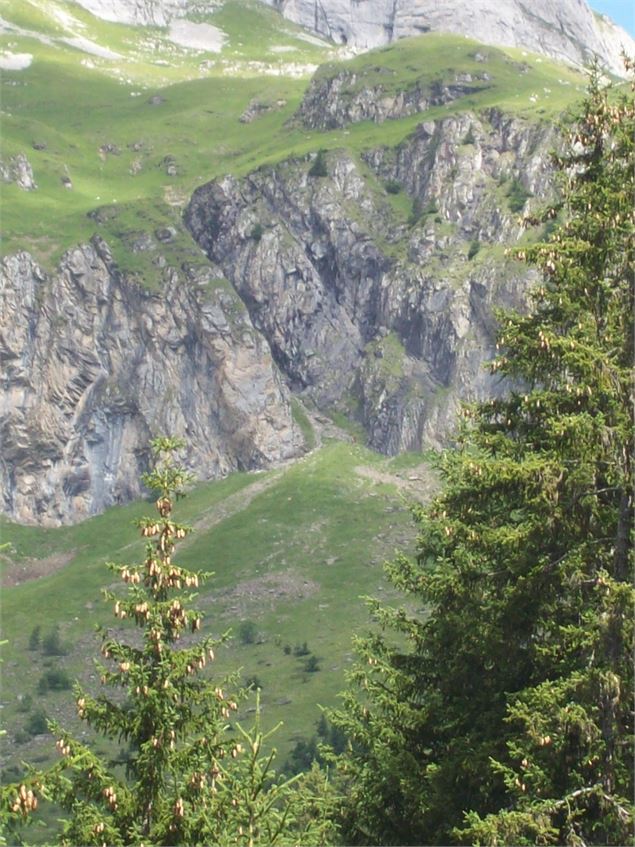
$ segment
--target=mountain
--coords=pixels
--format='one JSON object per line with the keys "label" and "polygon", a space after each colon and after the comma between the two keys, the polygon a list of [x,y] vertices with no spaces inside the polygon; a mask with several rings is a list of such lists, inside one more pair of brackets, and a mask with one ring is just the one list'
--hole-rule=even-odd
{"label": "mountain", "polygon": [[449,32],[467,35],[486,44],[520,48],[579,65],[588,64],[596,55],[611,72],[621,75],[624,71],[621,55],[623,49],[632,54],[635,41],[606,17],[596,15],[584,0],[535,0],[530,6],[521,0],[506,0],[502,3],[491,0],[386,0],[281,0],[266,0],[289,19],[339,43],[364,50],[391,43],[400,38],[430,32]]}
{"label": "mountain", "polygon": [[493,309],[498,303],[523,307],[530,273],[505,250],[530,238],[520,219],[552,194],[549,152],[558,143],[553,121],[580,96],[585,81],[575,70],[544,57],[485,45],[461,36],[433,32],[354,57],[290,22],[262,3],[232,0],[216,5],[100,3],[90,12],[69,0],[53,0],[44,8],[35,3],[9,4],[3,22],[3,133],[0,163],[4,202],[0,342],[4,378],[0,394],[2,512],[16,521],[49,525],[72,523],[137,496],[149,436],[170,430],[190,443],[189,466],[202,479],[300,457],[312,444],[310,419],[330,417],[353,427],[370,446],[388,455],[448,441],[460,400],[486,396],[501,388],[482,366],[493,352]]}
{"label": "mountain", "polygon": [[[197,530],[178,561],[219,574],[201,594],[209,634],[252,620],[260,633],[256,644],[234,644],[219,662],[221,671],[241,666],[262,684],[267,721],[285,720],[283,752],[314,732],[315,703],[334,704],[350,657],[350,635],[366,624],[360,593],[390,597],[380,563],[413,538],[403,498],[427,497],[436,485],[418,449],[450,441],[459,401],[498,393],[502,387],[483,366],[493,352],[496,305],[524,307],[532,272],[514,260],[514,251],[546,231],[527,229],[522,221],[554,193],[549,153],[558,143],[557,122],[581,98],[586,79],[576,69],[545,56],[440,32],[402,38],[359,56],[298,26],[264,3],[234,0],[219,3],[99,2],[88,9],[70,0],[5,0],[0,24],[2,81],[2,275],[0,281],[0,480],[4,609],[4,764],[50,760],[50,739],[31,735],[38,706],[65,723],[75,708],[67,691],[38,692],[45,661],[95,687],[93,624],[113,625],[99,599],[108,577],[103,561],[127,562],[143,553],[131,522],[145,512],[138,475],[148,467],[147,437],[170,431],[188,440],[187,466],[200,478],[178,513]],[[29,648],[30,634],[41,621],[43,637],[57,624],[69,655],[53,659]],[[309,672],[294,650],[306,640],[324,672]],[[34,826],[28,840],[51,836]]]}
{"label": "mountain", "polygon": [[[623,75],[622,51],[633,54],[635,43],[631,37],[607,17],[596,14],[585,0],[535,0],[530,6],[520,0],[507,0],[503,3],[482,0],[361,0],[264,0],[288,19],[321,36],[359,51],[389,44],[400,38],[431,32],[447,32],[467,35],[486,44],[520,48],[579,65],[586,65],[596,56],[607,69],[618,75]],[[88,10],[105,20],[158,26],[210,7],[196,0],[77,0]]]}

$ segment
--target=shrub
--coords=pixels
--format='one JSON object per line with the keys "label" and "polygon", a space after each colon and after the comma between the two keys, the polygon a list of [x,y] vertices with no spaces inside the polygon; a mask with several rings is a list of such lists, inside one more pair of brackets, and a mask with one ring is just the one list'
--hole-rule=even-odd
{"label": "shrub", "polygon": [[306,641],[301,645],[296,645],[293,650],[294,656],[299,657],[306,656],[311,652]]}
{"label": "shrub", "polygon": [[305,672],[310,673],[314,673],[320,670],[319,660],[315,655],[311,655],[304,661],[304,668]]}
{"label": "shrub", "polygon": [[519,213],[524,207],[527,200],[531,195],[517,178],[514,178],[509,187],[506,194],[509,208],[514,213]]}
{"label": "shrub", "polygon": [[284,772],[295,775],[310,769],[314,761],[319,761],[319,757],[316,736],[314,735],[307,739],[303,738],[297,741],[290,753],[283,768]]}
{"label": "shrub", "polygon": [[320,149],[317,154],[315,159],[308,173],[309,177],[327,177],[327,171],[325,155],[325,150]]}
{"label": "shrub", "polygon": [[402,185],[399,181],[391,179],[386,182],[384,186],[387,193],[396,195],[400,193],[402,189]]}
{"label": "shrub", "polygon": [[411,211],[408,217],[408,221],[407,222],[410,227],[414,227],[419,221],[422,215],[422,210],[419,201],[415,200],[413,203]]}
{"label": "shrub", "polygon": [[39,694],[46,694],[48,690],[58,691],[65,690],[69,690],[72,686],[72,682],[66,671],[62,669],[52,669],[47,671],[40,677],[37,688]]}
{"label": "shrub", "polygon": [[258,633],[256,624],[250,620],[246,620],[240,622],[238,629],[238,636],[241,644],[246,645],[255,643]]}
{"label": "shrub", "polygon": [[480,240],[476,239],[471,242],[468,251],[467,256],[468,260],[472,260],[478,253],[480,251],[481,245]]}
{"label": "shrub", "polygon": [[46,712],[40,708],[30,715],[25,725],[24,730],[31,736],[48,733],[48,718]]}
{"label": "shrub", "polygon": [[18,700],[17,710],[20,712],[25,713],[29,712],[31,709],[33,704],[33,700],[31,694],[26,694]]}
{"label": "shrub", "polygon": [[66,648],[62,643],[59,628],[59,626],[55,626],[42,640],[42,650],[45,656],[60,656],[64,655],[68,652]]}
{"label": "shrub", "polygon": [[252,229],[251,233],[251,237],[254,241],[258,242],[261,240],[264,230],[263,226],[259,223],[256,223]]}
{"label": "shrub", "polygon": [[35,651],[39,649],[41,644],[41,625],[36,625],[32,630],[29,637],[28,648],[31,651]]}

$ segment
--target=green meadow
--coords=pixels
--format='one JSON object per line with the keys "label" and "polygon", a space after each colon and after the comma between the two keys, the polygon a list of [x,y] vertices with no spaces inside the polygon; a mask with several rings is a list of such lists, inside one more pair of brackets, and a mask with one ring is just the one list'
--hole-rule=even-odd
{"label": "green meadow", "polygon": [[[182,210],[196,186],[228,172],[241,176],[290,157],[301,158],[318,149],[344,148],[355,154],[374,146],[398,146],[422,121],[464,110],[480,111],[495,106],[533,120],[551,120],[576,100],[584,83],[580,74],[539,57],[479,46],[463,37],[429,34],[346,60],[336,61],[342,50],[307,36],[262,3],[231,0],[198,20],[221,29],[226,39],[220,52],[189,49],[172,43],[165,28],[145,28],[99,21],[78,6],[63,0],[36,3],[29,0],[4,0],[0,8],[14,29],[1,37],[0,49],[12,54],[31,54],[32,64],[21,70],[5,70],[2,75],[2,159],[25,153],[33,168],[37,189],[27,193],[13,184],[3,185],[2,253],[28,249],[50,270],[65,250],[98,232],[107,240],[121,269],[153,286],[157,273],[151,254],[134,248],[138,237],[170,225],[177,233],[171,243],[160,247],[168,263],[177,266],[201,255],[181,225]],[[457,72],[487,72],[490,79],[471,95],[425,114],[378,124],[366,122],[328,133],[307,131],[292,119],[313,72],[321,64],[318,74],[333,74],[344,68],[356,73],[356,86],[381,84],[387,92],[453,79]],[[253,103],[262,108],[250,123],[239,119]],[[116,59],[95,55],[96,46],[118,55]],[[85,40],[83,50],[67,42],[80,37]],[[478,49],[488,57],[485,63],[476,60]]]}
{"label": "green meadow", "polygon": [[[321,713],[318,705],[335,706],[353,656],[352,636],[372,626],[363,598],[368,595],[396,601],[381,567],[399,549],[412,549],[414,529],[408,505],[430,496],[436,484],[427,456],[417,453],[389,460],[354,443],[332,441],[291,465],[263,472],[234,474],[223,480],[195,485],[177,507],[179,518],[196,529],[177,549],[174,559],[182,565],[215,572],[193,602],[205,612],[203,634],[233,633],[209,670],[219,678],[240,668],[243,680],[262,688],[263,717],[268,725],[285,722],[276,739],[282,762],[296,741],[311,736]],[[37,709],[79,731],[71,690],[38,691],[44,673],[59,670],[97,694],[100,687],[93,660],[100,654],[94,626],[121,627],[101,593],[104,587],[121,587],[105,563],[140,563],[145,548],[133,521],[152,510],[152,503],[138,502],[113,508],[76,526],[47,529],[2,523],[3,568],[2,638],[9,640],[3,651],[2,721],[9,734],[2,739],[5,774],[11,775],[22,760],[46,763],[56,758],[52,736],[24,733]],[[28,649],[34,627],[39,624],[42,640],[57,626],[65,656],[47,656],[41,647]],[[240,718],[248,721],[254,697],[244,703]]]}

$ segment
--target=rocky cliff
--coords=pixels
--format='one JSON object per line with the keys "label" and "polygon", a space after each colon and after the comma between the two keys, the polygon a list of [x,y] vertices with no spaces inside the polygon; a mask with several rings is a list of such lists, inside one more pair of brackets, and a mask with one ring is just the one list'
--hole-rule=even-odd
{"label": "rocky cliff", "polygon": [[529,271],[505,259],[503,246],[523,236],[518,214],[551,190],[547,151],[554,140],[551,127],[528,124],[493,110],[484,115],[467,114],[424,123],[396,149],[378,148],[358,158],[342,150],[261,170],[243,180],[227,177],[197,189],[186,213],[186,223],[198,242],[229,278],[248,309],[254,326],[268,339],[275,360],[293,389],[317,407],[346,409],[364,425],[371,445],[389,454],[445,438],[452,427],[458,399],[493,393],[499,387],[483,369],[483,360],[493,353],[492,303],[522,305]]}
{"label": "rocky cliff", "polygon": [[464,34],[485,44],[518,47],[579,65],[586,65],[596,56],[612,71],[621,75],[624,71],[621,55],[623,49],[632,54],[635,47],[633,39],[608,19],[595,14],[585,0],[535,0],[530,5],[522,0],[506,0],[502,3],[491,0],[361,0],[265,0],[289,19],[334,41],[364,50],[387,44],[397,39],[431,31]]}
{"label": "rocky cliff", "polygon": [[187,438],[189,464],[199,478],[213,478],[235,469],[259,467],[299,453],[302,440],[292,421],[288,394],[271,359],[268,344],[252,327],[248,314],[230,286],[208,265],[165,271],[160,289],[152,293],[120,278],[105,242],[96,239],[65,254],[57,274],[45,274],[26,252],[3,260],[0,293],[0,354],[4,386],[0,398],[0,486],[3,512],[19,522],[47,524],[75,521],[140,494],[139,475],[148,466],[148,438],[165,432]]}
{"label": "rocky cliff", "polygon": [[[386,44],[398,39],[431,31],[463,34],[487,44],[517,47],[579,65],[587,65],[596,55],[608,69],[619,75],[625,73],[621,56],[624,49],[631,55],[635,52],[635,41],[608,18],[594,13],[586,0],[535,0],[529,5],[523,0],[507,0],[503,3],[491,0],[359,0],[262,0],[290,20],[338,44],[345,44],[357,50],[366,50]],[[85,8],[105,20],[163,27],[176,18],[206,13],[223,4],[221,0],[211,3],[200,0],[76,0]]]}
{"label": "rocky cliff", "polygon": [[422,113],[431,108],[445,105],[487,88],[490,77],[486,70],[476,74],[462,72],[451,74],[451,79],[445,80],[441,78],[428,82],[417,80],[410,86],[389,93],[382,81],[369,85],[353,71],[341,70],[335,73],[318,73],[313,77],[296,116],[300,123],[308,129],[329,130],[368,120],[378,123]]}

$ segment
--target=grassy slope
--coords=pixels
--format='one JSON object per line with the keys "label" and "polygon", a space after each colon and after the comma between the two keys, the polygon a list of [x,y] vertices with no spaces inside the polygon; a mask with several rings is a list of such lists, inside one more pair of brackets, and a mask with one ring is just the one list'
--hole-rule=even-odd
{"label": "grassy slope", "polygon": [[[286,721],[278,742],[284,754],[294,737],[311,734],[319,713],[316,703],[333,704],[343,683],[344,670],[351,657],[351,636],[369,623],[360,595],[390,596],[380,564],[413,537],[413,529],[403,495],[391,481],[400,485],[412,474],[411,465],[423,462],[420,454],[390,461],[351,443],[331,443],[285,469],[253,474],[235,474],[224,480],[197,486],[179,507],[180,518],[199,526],[190,544],[183,544],[176,560],[185,565],[214,570],[215,576],[201,591],[197,604],[206,611],[204,630],[220,633],[244,620],[254,620],[263,639],[261,644],[241,645],[236,638],[224,649],[214,667],[215,674],[242,666],[244,678],[256,674],[263,685],[263,702],[267,721]],[[147,511],[149,504],[137,503],[113,509],[78,526],[47,530],[3,523],[1,537],[12,545],[8,568],[15,573],[32,560],[66,554],[71,561],[48,576],[3,590],[2,638],[7,638],[3,676],[3,720],[8,729],[8,761],[53,753],[50,739],[11,749],[11,739],[28,717],[18,711],[18,695],[29,693],[50,715],[73,721],[72,695],[68,691],[51,693],[40,699],[34,692],[43,668],[41,654],[27,651],[32,626],[40,621],[44,632],[59,623],[63,639],[72,647],[68,656],[51,660],[92,687],[98,684],[89,658],[98,655],[98,643],[92,631],[96,623],[115,626],[111,608],[100,598],[100,589],[113,581],[103,562],[138,562],[144,548],[131,521]],[[320,672],[304,674],[301,659],[284,653],[284,646],[304,643],[320,658]],[[430,473],[417,471],[419,493],[432,486]],[[375,479],[355,471],[359,465],[371,470]],[[209,526],[215,516],[222,520]]]}
{"label": "grassy slope", "polygon": [[[229,37],[221,55],[184,50],[168,42],[164,30],[136,28],[99,21],[66,0],[0,0],[0,15],[28,32],[1,37],[0,48],[34,54],[28,70],[2,72],[2,158],[24,151],[33,165],[38,191],[27,193],[3,184],[3,253],[29,248],[50,268],[65,249],[98,231],[108,240],[121,266],[151,284],[155,271],[149,256],[130,252],[131,235],[169,224],[178,231],[176,242],[160,249],[172,265],[202,257],[180,225],[181,208],[196,185],[229,171],[240,176],[258,167],[318,149],[344,147],[356,154],[372,146],[399,144],[425,116],[380,124],[362,123],[340,131],[317,133],[286,125],[300,101],[312,66],[334,57],[332,49],[302,40],[299,31],[264,6],[233,0],[204,19],[222,28]],[[236,476],[195,488],[181,508],[183,519],[204,524],[180,558],[185,563],[213,569],[218,574],[200,595],[210,629],[216,633],[245,619],[255,620],[264,643],[247,646],[233,642],[218,659],[218,671],[239,666],[261,679],[267,720],[286,720],[279,741],[284,754],[297,734],[309,735],[319,714],[316,703],[333,703],[351,654],[351,635],[368,621],[359,595],[385,593],[381,560],[413,536],[412,526],[397,487],[356,474],[354,468],[362,463],[380,472],[407,468],[422,457],[399,458],[392,465],[358,447],[333,444],[283,472]],[[114,624],[99,589],[111,580],[103,560],[126,561],[142,549],[131,521],[146,510],[145,504],[131,504],[71,528],[44,530],[1,524],[2,539],[14,545],[10,568],[19,568],[26,561],[66,557],[68,563],[52,575],[3,591],[2,634],[9,639],[3,671],[3,719],[9,730],[8,743],[27,717],[16,710],[17,695],[34,692],[44,659],[26,649],[33,624],[59,625],[72,650],[59,663],[91,686],[96,681],[88,658],[98,651],[91,629],[96,622]],[[551,120],[580,94],[581,77],[546,60],[487,48],[490,88],[461,102],[427,112],[428,120],[463,109],[480,110],[494,105],[533,120]],[[429,35],[355,58],[350,63],[360,77],[371,84],[382,67],[381,81],[396,89],[475,68],[473,42],[452,36]],[[123,58],[112,62],[70,47],[58,40],[77,33],[121,54]],[[71,722],[73,709],[69,691],[33,698],[54,715]],[[321,672],[303,674],[300,661],[282,649],[306,640],[321,662]],[[12,761],[50,755],[51,739],[42,739],[10,751]],[[255,98],[275,108],[247,125],[238,118]],[[236,497],[236,511],[207,529],[205,519]],[[398,220],[408,216],[410,202],[403,196],[386,195]],[[175,159],[177,175],[166,175],[165,156]],[[116,144],[119,154],[98,152],[105,144]],[[70,175],[74,189],[64,189],[60,178]],[[101,207],[101,224],[86,216]],[[46,143],[46,150],[33,149],[33,142]],[[159,94],[159,106],[148,102]]]}
{"label": "grassy slope", "polygon": [[[97,21],[78,7],[61,0],[36,5],[29,0],[3,0],[2,15],[32,35],[8,35],[1,39],[14,52],[29,52],[36,58],[27,70],[2,72],[3,157],[24,151],[33,165],[38,191],[23,192],[14,185],[3,186],[3,252],[28,248],[50,267],[67,248],[98,231],[109,241],[121,266],[150,282],[155,272],[148,254],[130,252],[132,234],[171,224],[180,233],[175,243],[161,250],[174,265],[201,255],[180,226],[180,209],[197,185],[222,173],[244,174],[258,167],[323,147],[346,147],[356,152],[378,144],[397,145],[422,119],[421,115],[380,125],[365,123],[331,133],[313,133],[285,125],[300,101],[312,67],[333,56],[333,51],[300,39],[299,31],[262,5],[233,0],[206,18],[229,36],[221,54],[186,50],[171,43],[162,29],[143,29]],[[432,110],[425,116],[431,118],[462,109],[479,109],[494,105],[529,117],[547,119],[566,108],[579,91],[580,76],[545,59],[487,48],[488,61],[484,64],[474,61],[475,43],[454,36],[427,35],[360,56],[347,63],[365,83],[380,81],[389,89],[407,88],[415,82],[454,76],[455,70],[486,70],[492,76],[487,89],[450,106]],[[121,54],[122,60],[110,61],[69,47],[58,38],[80,34]],[[274,107],[247,125],[238,118],[254,99]],[[106,205],[103,223],[96,224],[86,213]],[[167,176],[165,157],[173,157],[178,174]],[[99,153],[100,146],[117,146],[119,154]],[[62,176],[71,176],[73,190],[63,187]],[[339,66],[330,62],[320,73],[333,73]],[[47,144],[45,151],[32,149],[33,141]],[[163,99],[157,106],[148,101],[156,95]],[[47,36],[49,44],[38,40],[33,33]],[[303,73],[298,79],[284,73]]]}

